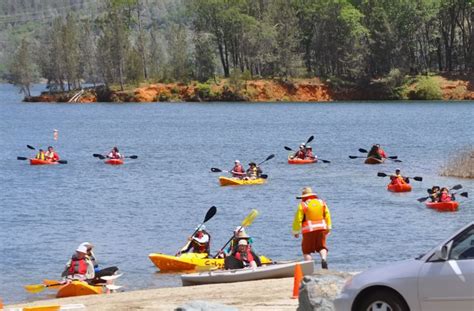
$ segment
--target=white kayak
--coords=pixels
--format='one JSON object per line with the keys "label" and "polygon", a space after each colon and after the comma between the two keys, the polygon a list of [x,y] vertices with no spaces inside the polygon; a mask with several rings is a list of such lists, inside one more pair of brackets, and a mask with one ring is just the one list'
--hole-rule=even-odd
{"label": "white kayak", "polygon": [[239,282],[257,280],[277,278],[293,277],[296,264],[300,264],[302,269],[303,275],[309,275],[314,273],[314,261],[301,261],[299,262],[279,263],[266,265],[252,269],[251,268],[228,270],[218,270],[206,272],[186,274],[181,275],[181,278],[183,286],[209,284],[222,283]]}

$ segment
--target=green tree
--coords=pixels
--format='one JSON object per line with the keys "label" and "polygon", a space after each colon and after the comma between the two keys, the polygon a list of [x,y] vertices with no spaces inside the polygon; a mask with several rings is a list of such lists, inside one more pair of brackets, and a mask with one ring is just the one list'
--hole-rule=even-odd
{"label": "green tree", "polygon": [[24,38],[21,42],[20,46],[13,57],[13,61],[10,66],[9,83],[19,87],[21,92],[26,96],[31,96],[30,88],[32,84],[38,81],[38,74],[37,69],[33,61],[33,56],[31,51],[31,47],[26,38]]}

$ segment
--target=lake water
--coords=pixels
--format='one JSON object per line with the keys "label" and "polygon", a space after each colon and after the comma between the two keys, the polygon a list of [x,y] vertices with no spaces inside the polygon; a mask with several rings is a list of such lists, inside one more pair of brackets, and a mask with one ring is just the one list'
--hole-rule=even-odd
{"label": "lake water", "polygon": [[[218,207],[217,215],[206,224],[212,235],[212,250],[219,249],[252,208],[259,209],[260,215],[247,231],[254,237],[256,250],[276,260],[301,258],[300,241],[291,236],[291,223],[298,202],[295,198],[304,186],[311,186],[327,203],[333,216],[333,231],[328,240],[330,269],[357,271],[382,263],[413,257],[429,249],[474,218],[473,200],[463,200],[459,212],[441,213],[428,209],[415,199],[426,195],[426,189],[434,184],[451,186],[460,183],[472,193],[474,181],[439,176],[440,166],[458,150],[474,144],[474,103],[437,102],[333,103],[310,104],[306,103],[219,103],[73,104],[23,103],[17,90],[7,85],[0,85],[0,161],[0,297],[7,303],[51,297],[51,291],[32,296],[23,289],[23,285],[41,283],[43,278],[58,278],[74,249],[84,240],[96,244],[96,254],[102,266],[117,265],[125,275],[117,282],[128,290],[180,285],[179,274],[159,274],[147,255],[153,252],[176,253],[212,204]],[[217,174],[210,172],[211,166],[229,170],[236,158],[246,164],[250,161],[262,161],[271,153],[277,157],[261,166],[269,176],[268,183],[262,186],[219,187]],[[286,161],[285,145],[295,148],[311,135],[316,135],[312,145],[316,155],[333,163],[291,167]],[[15,160],[17,156],[33,156],[35,152],[26,148],[26,144],[42,147],[52,144],[68,165],[31,167],[26,161]],[[413,181],[413,192],[394,195],[385,189],[389,179],[376,177],[378,171],[392,172],[398,166],[407,176],[423,176],[423,183]],[[372,143],[380,143],[389,155],[398,155],[404,163],[387,163],[380,166],[363,165],[363,159],[350,160],[348,155],[360,155],[358,148],[369,148]],[[92,157],[92,153],[105,153],[116,144],[125,155],[137,154],[139,158],[119,167],[109,166]],[[59,141],[53,141],[53,129],[59,129]]]}

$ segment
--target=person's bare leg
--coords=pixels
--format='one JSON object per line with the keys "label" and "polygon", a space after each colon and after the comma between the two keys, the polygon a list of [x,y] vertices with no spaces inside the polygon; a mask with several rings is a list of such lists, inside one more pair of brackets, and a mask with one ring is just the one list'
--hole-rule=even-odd
{"label": "person's bare leg", "polygon": [[303,254],[304,260],[307,261],[311,261],[312,260],[312,256],[309,254]]}

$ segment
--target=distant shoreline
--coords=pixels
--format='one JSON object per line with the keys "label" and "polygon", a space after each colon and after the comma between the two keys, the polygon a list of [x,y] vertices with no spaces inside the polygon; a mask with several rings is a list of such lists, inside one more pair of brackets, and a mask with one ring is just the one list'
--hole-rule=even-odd
{"label": "distant shoreline", "polygon": [[474,100],[474,81],[462,79],[450,79],[439,76],[432,76],[432,82],[440,86],[436,90],[438,98],[430,98],[426,92],[431,91],[417,90],[418,84],[414,82],[398,89],[399,94],[394,94],[394,90],[388,90],[384,83],[375,81],[367,86],[342,86],[333,84],[330,80],[322,82],[318,79],[262,80],[232,81],[228,79],[212,82],[201,83],[197,82],[183,83],[164,83],[142,84],[138,86],[128,86],[123,92],[116,87],[107,88],[103,86],[95,88],[88,88],[79,94],[79,90],[64,92],[44,92],[39,95],[25,98],[24,102],[68,102],[72,100],[79,103],[108,102],[120,103],[129,102],[145,103],[150,102],[284,102],[318,102],[364,100],[464,100]]}

